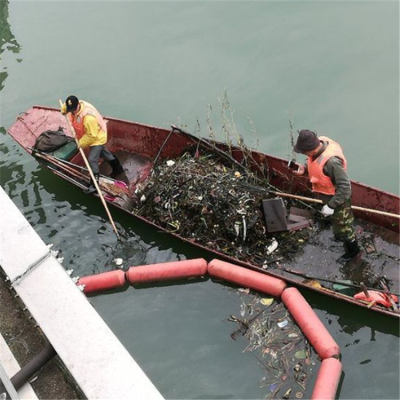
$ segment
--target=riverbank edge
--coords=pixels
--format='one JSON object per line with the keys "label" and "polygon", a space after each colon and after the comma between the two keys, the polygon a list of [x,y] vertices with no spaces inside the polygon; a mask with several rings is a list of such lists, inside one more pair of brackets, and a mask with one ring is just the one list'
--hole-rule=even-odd
{"label": "riverbank edge", "polygon": [[87,398],[118,399],[164,399],[159,392],[106,324],[60,264],[0,186],[0,225],[8,228],[0,230],[0,264],[11,286],[53,347],[65,366]]}

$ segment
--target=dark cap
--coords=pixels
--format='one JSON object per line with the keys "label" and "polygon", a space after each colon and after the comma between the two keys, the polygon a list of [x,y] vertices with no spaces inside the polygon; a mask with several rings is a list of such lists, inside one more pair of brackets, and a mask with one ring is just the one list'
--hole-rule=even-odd
{"label": "dark cap", "polygon": [[68,112],[74,111],[77,109],[79,102],[79,101],[77,97],[73,95],[72,95],[68,97],[65,102],[66,103],[67,111]]}
{"label": "dark cap", "polygon": [[294,147],[294,151],[298,153],[303,153],[308,152],[314,150],[319,146],[320,142],[317,135],[312,131],[308,130],[300,130],[296,145]]}

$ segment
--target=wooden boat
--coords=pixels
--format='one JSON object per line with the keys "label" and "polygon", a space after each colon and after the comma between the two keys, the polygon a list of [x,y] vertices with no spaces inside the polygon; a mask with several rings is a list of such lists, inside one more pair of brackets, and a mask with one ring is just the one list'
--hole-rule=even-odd
{"label": "wooden boat", "polygon": [[[399,318],[398,306],[391,300],[391,307],[385,307],[356,299],[343,289],[349,288],[358,292],[362,291],[359,285],[348,283],[345,269],[358,270],[369,267],[379,276],[386,276],[390,288],[376,289],[382,293],[399,294],[399,196],[356,182],[352,182],[352,205],[360,208],[354,211],[358,234],[371,239],[355,264],[343,266],[337,263],[337,259],[342,250],[340,245],[332,245],[331,229],[324,230],[318,238],[319,243],[307,244],[302,254],[293,261],[282,261],[279,267],[265,269],[242,260],[212,249],[187,237],[183,237],[156,224],[130,210],[123,204],[114,201],[112,188],[104,183],[103,187],[108,203],[122,209],[132,217],[140,219],[147,223],[203,250],[212,257],[257,270],[269,275],[283,278],[291,284],[304,288],[384,314]],[[239,168],[245,156],[243,149],[238,147],[229,147],[223,143],[202,139],[178,129],[167,129],[106,117],[109,138],[107,147],[118,156],[125,170],[129,189],[126,193],[131,193],[138,183],[143,183],[148,179],[155,161],[160,162],[181,157],[187,149],[195,144],[209,150],[218,151]],[[66,134],[70,134],[65,119],[57,109],[40,106],[35,106],[19,116],[7,132],[30,154],[37,138],[45,130],[56,130],[61,126]],[[286,160],[251,150],[249,168],[256,174],[267,175],[270,185],[280,191],[309,197],[311,193],[307,177],[294,177],[290,171]],[[84,163],[80,153],[74,152],[58,153],[57,158],[42,154],[36,154],[53,172],[77,186],[82,187],[87,185],[88,178],[82,174],[82,168],[75,169],[75,165],[83,167]],[[102,163],[99,170],[106,175],[112,170],[106,163]],[[371,209],[377,212],[368,212],[363,209]],[[343,288],[337,285],[342,282]]]}

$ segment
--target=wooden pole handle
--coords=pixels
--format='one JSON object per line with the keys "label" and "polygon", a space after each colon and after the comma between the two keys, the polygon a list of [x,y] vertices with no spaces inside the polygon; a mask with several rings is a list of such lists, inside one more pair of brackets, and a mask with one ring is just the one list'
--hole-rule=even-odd
{"label": "wooden pole handle", "polygon": [[[268,192],[278,196],[296,199],[314,203],[322,204],[324,203],[320,200],[292,194],[274,191],[270,191]],[[366,208],[351,205],[352,210],[356,210],[370,213],[375,214],[386,216],[398,219],[400,219],[400,215],[383,211]]]}
{"label": "wooden pole handle", "polygon": [[[75,130],[72,125],[66,114],[65,117],[67,124],[74,138],[81,155],[89,172],[90,176],[92,180],[105,209],[111,224],[114,230],[118,240],[119,240],[119,235],[116,227],[105,200],[100,189],[96,179],[85,154],[82,148],[80,147],[79,142],[77,138]],[[61,100],[59,100],[60,106],[62,109],[63,104]]]}

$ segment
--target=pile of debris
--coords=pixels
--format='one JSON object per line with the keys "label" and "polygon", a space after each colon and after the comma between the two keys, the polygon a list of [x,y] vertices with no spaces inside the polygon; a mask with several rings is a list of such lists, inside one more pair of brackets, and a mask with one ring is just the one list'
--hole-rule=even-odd
{"label": "pile of debris", "polygon": [[295,398],[299,399],[304,397],[307,389],[307,384],[311,377],[313,367],[317,358],[310,345],[282,302],[276,300],[272,298],[262,298],[258,295],[254,295],[247,289],[238,289],[242,303],[239,318],[232,315],[227,319],[238,324],[238,329],[230,335],[235,341],[239,335],[245,336],[249,343],[244,351],[251,351],[265,371],[265,375],[262,379],[260,384],[267,389],[266,399],[284,398],[283,399]]}
{"label": "pile of debris", "polygon": [[[250,263],[261,266],[285,257],[292,257],[310,236],[311,229],[270,233],[266,230],[265,216],[261,205],[263,200],[274,198],[266,189],[267,182],[263,188],[253,174],[237,170],[213,154],[194,156],[188,152],[179,159],[164,162],[155,168],[152,175],[144,185],[137,188],[137,193],[140,203],[137,214],[145,217],[160,226],[185,238],[217,251]],[[251,190],[257,188],[262,190]]]}

